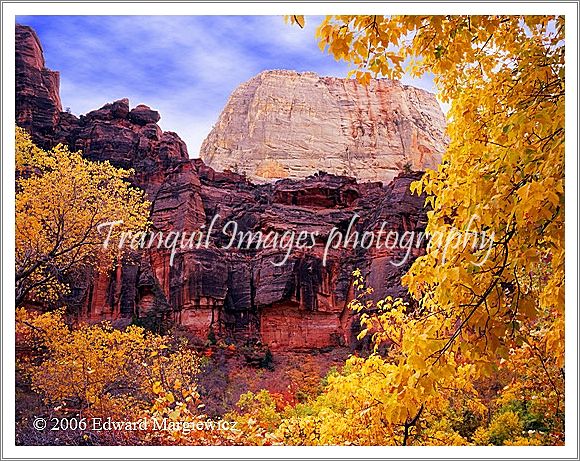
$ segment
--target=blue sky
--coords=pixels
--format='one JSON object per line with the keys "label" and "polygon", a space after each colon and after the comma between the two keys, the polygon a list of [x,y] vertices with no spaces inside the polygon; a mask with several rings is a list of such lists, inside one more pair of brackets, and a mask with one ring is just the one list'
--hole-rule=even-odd
{"label": "blue sky", "polygon": [[[161,113],[161,128],[177,132],[187,143],[190,156],[196,157],[202,142],[213,126],[232,91],[240,84],[263,70],[274,69],[289,69],[299,71],[314,71],[320,75],[346,77],[348,65],[320,52],[314,34],[317,18],[307,17],[305,30],[285,24],[282,17],[276,16],[20,16],[16,20],[35,29],[42,43],[47,67],[60,72],[62,104],[77,115],[99,108],[106,103],[125,97],[129,97],[131,108],[143,102]],[[434,92],[432,80],[427,77],[420,80],[406,82]]]}

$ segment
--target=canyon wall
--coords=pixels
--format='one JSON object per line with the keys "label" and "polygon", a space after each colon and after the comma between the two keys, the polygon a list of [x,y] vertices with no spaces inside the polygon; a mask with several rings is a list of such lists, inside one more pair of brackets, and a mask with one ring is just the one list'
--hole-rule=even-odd
{"label": "canyon wall", "polygon": [[373,79],[366,87],[353,79],[319,77],[316,73],[275,70],[263,72],[241,85],[233,92],[214,127],[201,146],[200,157],[211,167],[218,170],[227,169],[244,174],[250,179],[260,181],[273,178],[304,178],[320,170],[335,174],[355,177],[361,181],[389,181],[406,169],[421,170],[438,166],[446,143],[444,116],[434,94],[387,79]]}
{"label": "canyon wall", "polygon": [[[246,247],[224,250],[228,237],[221,232],[208,248],[178,250],[172,265],[168,251],[153,249],[127,255],[106,273],[87,273],[84,282],[75,284],[69,306],[77,318],[91,321],[110,320],[119,325],[148,320],[169,320],[203,340],[212,335],[268,345],[272,349],[314,349],[353,343],[357,330],[352,313],[345,307],[352,296],[352,270],[360,268],[375,288],[374,297],[405,295],[399,279],[423,248],[412,248],[411,258],[398,268],[390,262],[404,258],[405,248],[331,248],[324,265],[324,243],[334,227],[344,232],[355,214],[359,216],[353,231],[376,231],[385,222],[387,231],[422,231],[427,223],[422,197],[410,195],[409,184],[421,175],[409,171],[398,174],[390,183],[376,182],[360,183],[351,177],[318,172],[300,180],[290,178],[263,184],[252,183],[246,176],[231,171],[219,172],[200,159],[190,160],[185,143],[173,132],[163,132],[158,125],[159,113],[142,104],[131,108],[127,99],[116,101],[79,117],[62,111],[58,90],[58,73],[45,69],[40,43],[33,30],[25,26],[16,26],[16,120],[42,146],[48,148],[60,142],[96,161],[108,160],[115,166],[135,169],[133,183],[145,190],[151,205],[151,220],[156,231],[208,229],[214,216],[219,215],[219,225],[232,220],[239,224],[238,231],[284,232],[288,230],[317,232],[317,246],[293,251],[284,265],[271,264],[284,258],[285,250]],[[398,132],[399,140],[383,139],[379,125],[363,121],[356,167],[351,173],[362,173],[368,143],[397,144],[399,161],[418,161],[415,166],[434,165],[439,158],[441,120],[433,105],[420,103],[421,91],[384,81],[371,83],[382,90],[406,95],[392,107],[378,108],[356,84],[291,73],[274,72],[256,77],[258,83],[271,76],[289,86],[306,79],[309,87],[323,84],[327,91],[347,91],[348,97],[341,104],[362,116],[358,108],[392,114],[397,112],[409,118],[410,130]],[[340,125],[308,129],[305,123],[299,136],[318,142],[312,153],[315,160],[326,148],[330,157],[338,159],[332,135],[343,149],[346,128]],[[280,103],[254,89],[252,105],[261,108],[244,116],[247,123],[255,123],[269,137],[284,136],[288,129],[270,121],[269,109]],[[312,117],[322,120],[326,115],[317,113],[317,101],[308,101],[306,92],[301,103],[287,108],[294,113],[312,113]],[[365,169],[387,179],[390,163],[371,155]],[[304,169],[298,159],[288,167],[288,176],[302,176],[317,169],[316,162]],[[245,157],[266,158],[267,154],[250,144],[242,149]],[[214,130],[208,137],[233,146],[243,130],[228,139]],[[379,104],[388,105],[389,97],[384,96]],[[307,154],[312,143],[301,146]],[[388,126],[396,126],[398,122],[385,120]],[[413,148],[423,156],[411,156]],[[222,114],[218,127],[225,122]]]}

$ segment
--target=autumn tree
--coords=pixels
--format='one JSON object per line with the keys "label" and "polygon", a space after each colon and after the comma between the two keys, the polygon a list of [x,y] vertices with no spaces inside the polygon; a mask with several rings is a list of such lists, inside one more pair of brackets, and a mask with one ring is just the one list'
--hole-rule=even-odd
{"label": "autumn tree", "polygon": [[104,236],[99,231],[99,225],[113,221],[123,221],[120,225],[114,226],[113,239],[124,231],[142,229],[147,223],[149,203],[144,198],[144,193],[127,182],[132,171],[115,168],[107,162],[92,162],[84,158],[80,152],[71,152],[65,146],[59,145],[50,150],[43,150],[34,145],[29,136],[23,129],[16,127],[16,306],[20,305],[26,300],[52,301],[67,292],[66,277],[81,267],[94,266],[106,267],[116,255],[112,244],[106,252],[103,246]]}
{"label": "autumn tree", "polygon": [[[427,171],[422,180],[413,184],[413,191],[426,193],[429,207],[427,232],[433,237],[425,255],[417,259],[403,280],[420,307],[411,312],[398,300],[385,300],[384,311],[364,319],[364,333],[371,332],[376,342],[390,345],[387,357],[376,354],[367,359],[350,358],[348,365],[350,372],[338,378],[323,397],[330,401],[320,415],[335,414],[334,439],[329,431],[326,442],[343,443],[364,435],[369,442],[409,443],[411,431],[427,419],[435,423],[451,400],[451,392],[472,393],[471,383],[493,373],[502,361],[525,361],[537,384],[514,385],[514,396],[526,392],[542,395],[548,419],[563,428],[564,318],[564,17],[546,16],[327,16],[316,30],[321,49],[354,65],[350,75],[369,85],[371,76],[401,77],[405,71],[416,77],[432,72],[440,99],[450,105],[447,131],[451,141],[437,170]],[[289,19],[303,26],[304,18],[295,16]]]}
{"label": "autumn tree", "polygon": [[173,395],[169,398],[181,400],[186,405],[196,388],[195,379],[199,369],[199,357],[183,344],[172,344],[171,338],[157,335],[137,326],[129,326],[125,330],[115,329],[108,323],[90,325],[82,324],[72,329],[65,321],[64,313],[60,310],[40,314],[20,308],[17,312],[16,321],[17,344],[21,350],[30,352],[21,355],[20,365],[30,378],[32,387],[44,397],[47,403],[54,405],[63,405],[78,411],[97,406],[110,405],[115,401],[126,406],[128,399],[133,406],[145,405],[147,410],[157,395],[168,392]]}
{"label": "autumn tree", "polygon": [[[108,323],[90,325],[82,324],[72,328],[67,325],[63,310],[40,313],[19,308],[16,313],[17,373],[21,381],[28,382],[30,387],[43,398],[47,411],[55,412],[63,417],[75,415],[123,420],[137,420],[141,418],[165,418],[171,421],[195,420],[199,417],[206,418],[198,412],[197,376],[201,365],[200,357],[185,342],[152,333],[137,326],[130,326],[123,330],[114,328]],[[163,435],[171,438],[180,437],[179,431],[172,435],[171,431]],[[143,433],[141,442],[156,435]],[[132,436],[129,430],[124,436]]]}

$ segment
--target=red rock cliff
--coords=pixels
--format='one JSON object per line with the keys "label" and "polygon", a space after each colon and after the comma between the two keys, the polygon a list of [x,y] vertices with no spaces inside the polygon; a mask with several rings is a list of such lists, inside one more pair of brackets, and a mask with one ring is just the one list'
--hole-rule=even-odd
{"label": "red rock cliff", "polygon": [[16,121],[18,125],[25,128],[31,132],[35,133],[36,143],[43,145],[50,141],[58,122],[62,108],[59,93],[59,73],[45,68],[45,64],[41,44],[34,30],[29,27],[16,25],[16,41],[17,45],[16,60]]}
{"label": "red rock cliff", "polygon": [[[399,279],[412,261],[395,268],[389,260],[402,258],[405,249],[331,249],[325,266],[323,256],[326,239],[334,226],[345,231],[354,214],[359,214],[356,231],[375,230],[383,223],[392,231],[422,230],[426,222],[422,198],[410,195],[408,185],[421,174],[401,174],[386,186],[379,182],[362,184],[349,177],[319,173],[302,180],[285,179],[272,184],[254,184],[239,174],[217,172],[200,160],[190,160],[184,143],[176,133],[162,131],[157,124],[161,115],[143,104],[131,109],[126,98],[79,117],[61,111],[57,73],[46,70],[38,38],[29,27],[16,26],[17,123],[30,131],[35,141],[46,147],[63,142],[94,160],[109,160],[113,165],[135,169],[134,182],[145,190],[152,203],[151,220],[157,230],[196,230],[219,214],[221,223],[236,220],[240,231],[283,232],[287,230],[318,232],[317,244],[314,248],[293,251],[286,264],[277,267],[271,263],[284,257],[284,250],[246,248],[223,250],[224,234],[207,248],[180,250],[171,266],[168,252],[152,250],[129,255],[106,275],[87,273],[84,282],[77,283],[70,304],[79,318],[95,320],[108,319],[123,324],[137,318],[162,318],[174,321],[205,340],[210,332],[240,340],[262,341],[273,349],[321,348],[353,342],[352,317],[345,307],[352,296],[351,273],[356,267],[371,275],[376,297],[404,295]],[[413,258],[422,250],[414,249]]]}

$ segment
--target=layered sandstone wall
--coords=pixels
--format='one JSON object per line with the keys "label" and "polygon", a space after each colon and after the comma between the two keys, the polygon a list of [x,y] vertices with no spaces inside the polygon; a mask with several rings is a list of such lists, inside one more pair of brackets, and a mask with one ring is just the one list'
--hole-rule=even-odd
{"label": "layered sandstone wall", "polygon": [[437,167],[446,144],[444,115],[434,95],[426,91],[385,79],[372,79],[369,85],[365,86],[352,79],[321,77],[312,72],[299,73],[292,71],[276,70],[263,72],[238,87],[231,96],[214,127],[202,144],[200,156],[211,167],[218,170],[229,169],[246,175],[253,180],[265,180],[275,178],[304,178],[320,170],[335,174],[355,177],[361,181],[390,181],[403,169],[421,170]]}

